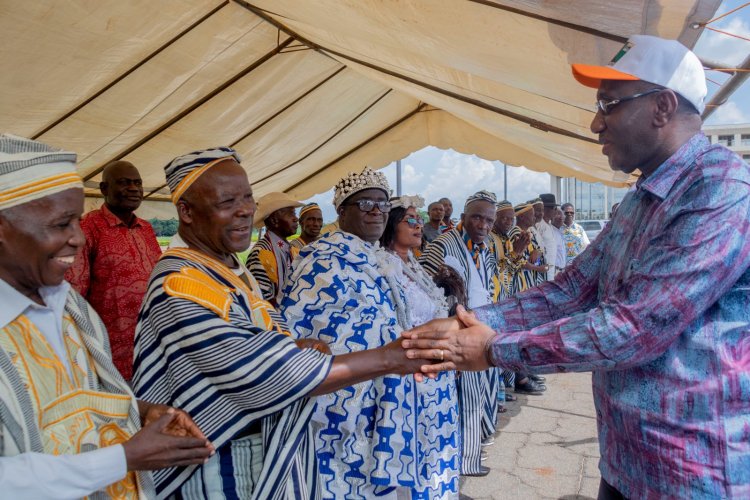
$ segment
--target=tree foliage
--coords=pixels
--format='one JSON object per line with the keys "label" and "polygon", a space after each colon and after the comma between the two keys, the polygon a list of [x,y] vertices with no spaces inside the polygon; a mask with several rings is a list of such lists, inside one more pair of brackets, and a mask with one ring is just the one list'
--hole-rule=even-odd
{"label": "tree foliage", "polygon": [[169,237],[174,236],[177,232],[178,224],[178,220],[174,218],[167,220],[162,220],[154,218],[149,221],[153,228],[157,237]]}

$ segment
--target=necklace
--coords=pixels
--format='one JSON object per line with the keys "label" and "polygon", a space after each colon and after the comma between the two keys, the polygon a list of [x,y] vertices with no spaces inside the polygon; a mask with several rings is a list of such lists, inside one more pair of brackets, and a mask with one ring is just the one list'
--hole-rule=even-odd
{"label": "necklace", "polygon": [[448,305],[442,289],[437,286],[414,257],[412,251],[408,251],[407,261],[405,262],[395,252],[381,248],[378,252],[382,252],[378,259],[382,272],[393,292],[397,315],[400,323],[405,330],[417,325],[411,325],[411,307],[407,300],[403,285],[399,284],[397,278],[398,265],[405,277],[417,285],[429,298],[436,306],[434,317],[447,317]]}

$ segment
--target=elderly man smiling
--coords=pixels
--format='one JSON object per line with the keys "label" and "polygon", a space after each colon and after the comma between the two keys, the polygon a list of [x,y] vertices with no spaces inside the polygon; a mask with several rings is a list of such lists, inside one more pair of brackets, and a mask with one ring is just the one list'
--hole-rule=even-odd
{"label": "elderly man smiling", "polygon": [[[316,397],[388,373],[413,373],[420,363],[408,362],[398,340],[376,349],[332,357],[321,343],[292,340],[286,322],[263,297],[260,287],[235,255],[248,247],[256,207],[249,181],[238,154],[230,148],[213,148],[176,157],[165,169],[166,177],[179,217],[180,246],[167,251],[154,268],[136,331],[134,386],[137,394],[165,403],[174,403],[189,411],[216,447],[216,453],[205,465],[161,471],[154,476],[158,493],[162,496],[178,495],[183,498],[213,498],[295,499],[318,498],[320,492],[309,423]],[[311,344],[326,352],[305,348]],[[292,332],[300,325],[291,324]]]}
{"label": "elderly man smiling", "polygon": [[84,205],[83,184],[75,169],[76,155],[18,137],[0,135],[0,324],[0,489],[4,498],[107,498],[150,498],[154,493],[150,475],[134,471],[204,462],[213,449],[185,412],[136,400],[112,362],[109,340],[103,324],[89,304],[62,279],[85,240],[79,224]]}

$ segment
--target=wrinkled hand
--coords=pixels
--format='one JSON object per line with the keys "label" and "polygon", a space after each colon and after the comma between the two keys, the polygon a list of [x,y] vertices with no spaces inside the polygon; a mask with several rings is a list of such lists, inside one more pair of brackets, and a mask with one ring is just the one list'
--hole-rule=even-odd
{"label": "wrinkled hand", "polygon": [[[407,352],[403,346],[404,338],[400,338],[379,348],[382,354],[386,357],[388,365],[395,367],[389,373],[403,375],[414,374],[418,382],[422,382],[423,378],[421,369],[426,362],[429,363],[429,358],[422,358],[418,355],[407,357]],[[434,378],[436,373],[442,370],[438,370],[433,373],[431,378]]]}
{"label": "wrinkled hand", "polygon": [[[214,452],[214,448],[206,438],[191,437],[195,431],[200,432],[187,414],[169,407],[166,411],[154,421],[146,421],[144,427],[123,444],[128,470],[154,470],[169,467],[178,466],[197,465],[205,463]],[[169,428],[179,429],[189,434],[188,436],[177,436],[170,433]],[[185,423],[184,419],[181,415],[187,416],[195,430]]]}
{"label": "wrinkled hand", "polygon": [[[423,325],[413,328],[410,330],[402,332],[402,336],[405,338],[411,338],[412,332],[423,331],[438,331],[443,332],[458,331],[462,326],[459,320],[455,317],[450,317],[448,318],[434,319]],[[418,382],[423,382],[425,378],[435,379],[438,372],[444,370],[437,370],[436,372],[422,373],[420,364],[420,369],[414,373],[415,380]],[[438,353],[438,357],[433,363],[441,362],[443,361]]]}
{"label": "wrinkled hand", "polygon": [[298,339],[294,341],[299,349],[313,349],[318,351],[324,354],[332,354],[329,345],[325,342],[320,340],[314,339]]}
{"label": "wrinkled hand", "polygon": [[165,433],[177,437],[194,437],[199,439],[206,440],[206,437],[191,418],[185,411],[166,405],[139,400],[138,402],[142,425],[144,427],[148,426],[172,410],[174,411],[175,416],[170,423],[164,430]]}
{"label": "wrinkled hand", "polygon": [[519,255],[523,254],[531,240],[531,235],[527,231],[523,231],[513,240],[513,250],[515,254]]}
{"label": "wrinkled hand", "polygon": [[448,370],[479,371],[489,367],[485,351],[488,344],[495,337],[496,333],[486,325],[477,320],[474,314],[466,311],[461,305],[457,307],[457,317],[446,320],[434,320],[426,324],[403,333],[405,339],[403,343],[408,358],[413,359],[417,358],[439,360],[433,364],[422,364],[421,371],[426,374]]}

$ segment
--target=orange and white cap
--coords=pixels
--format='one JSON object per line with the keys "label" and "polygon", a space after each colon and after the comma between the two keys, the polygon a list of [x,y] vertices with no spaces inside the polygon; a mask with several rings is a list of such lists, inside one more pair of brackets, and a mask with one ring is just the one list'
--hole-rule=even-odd
{"label": "orange and white cap", "polygon": [[1,134],[0,139],[0,211],[39,199],[72,188],[84,189],[82,180],[76,171],[76,153],[64,151],[39,142],[9,134]]}
{"label": "orange and white cap", "polygon": [[676,40],[669,40],[647,35],[633,35],[607,66],[601,66],[577,64],[572,65],[573,77],[587,87],[598,88],[603,80],[612,80],[629,81],[640,80],[656,84],[672,90],[687,99],[701,114],[706,106],[704,102],[707,92],[705,72],[702,64],[696,55]]}

